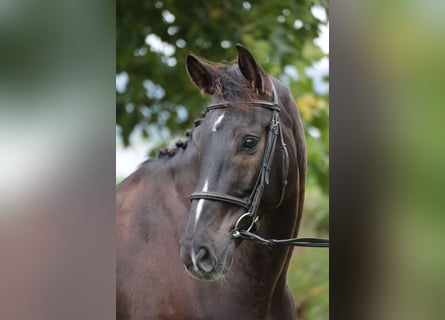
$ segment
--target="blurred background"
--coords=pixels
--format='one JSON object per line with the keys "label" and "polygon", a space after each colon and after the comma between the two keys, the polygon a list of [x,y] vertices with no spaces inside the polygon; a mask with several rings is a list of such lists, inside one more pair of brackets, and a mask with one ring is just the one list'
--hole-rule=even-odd
{"label": "blurred background", "polygon": [[[331,298],[331,315],[354,319],[443,319],[445,288],[445,255],[442,246],[445,241],[445,165],[445,107],[445,59],[445,34],[445,1],[429,0],[353,1],[332,1],[330,5],[332,47],[331,52],[331,143],[331,235],[331,289],[335,288]],[[346,312],[352,305],[355,310]]]}
{"label": "blurred background", "polygon": [[115,6],[114,1],[92,0],[0,0],[0,261],[0,319],[16,320],[89,319],[113,319],[115,315],[114,221],[115,177]]}
{"label": "blurred background", "polygon": [[[328,2],[303,0],[293,1],[247,1],[237,0],[215,1],[149,0],[119,0],[117,4],[116,129],[116,177],[117,183],[137,168],[140,163],[149,157],[156,157],[158,148],[172,146],[175,139],[183,137],[186,128],[193,128],[193,121],[199,117],[204,106],[210,101],[210,97],[201,95],[188,77],[185,66],[186,54],[191,53],[214,62],[234,60],[237,56],[236,43],[241,43],[247,47],[267,72],[287,85],[295,99],[304,125],[307,142],[308,166],[305,208],[300,236],[328,237],[329,217],[328,195],[329,153],[329,63]],[[329,309],[328,260],[329,250],[300,248],[295,250],[289,273],[289,283],[298,309],[299,319],[327,319]]]}

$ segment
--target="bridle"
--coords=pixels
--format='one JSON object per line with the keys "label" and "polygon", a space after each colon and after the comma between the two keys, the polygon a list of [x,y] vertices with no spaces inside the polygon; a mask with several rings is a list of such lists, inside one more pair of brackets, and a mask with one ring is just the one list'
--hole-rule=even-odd
{"label": "bridle", "polygon": [[[253,189],[247,200],[241,199],[230,195],[214,192],[196,192],[191,194],[190,199],[193,200],[203,199],[220,201],[240,206],[247,210],[238,220],[235,225],[234,234],[236,238],[241,221],[248,218],[252,219],[250,225],[246,230],[250,231],[254,225],[258,223],[259,218],[257,213],[264,189],[265,185],[269,183],[269,176],[275,148],[278,136],[280,137],[283,166],[281,190],[281,196],[276,208],[280,206],[284,198],[287,183],[288,163],[288,154],[286,144],[284,143],[281,125],[279,117],[280,107],[278,101],[278,96],[275,88],[272,83],[274,102],[264,101],[255,101],[247,103],[255,107],[260,107],[268,109],[272,111],[272,118],[268,130],[265,149],[260,171]],[[213,104],[209,105],[205,108],[204,115],[212,110],[231,107],[232,105],[225,103]]]}
{"label": "bridle", "polygon": [[[272,117],[268,129],[264,154],[260,170],[254,187],[248,199],[246,200],[222,193],[207,191],[194,192],[190,196],[190,201],[203,199],[224,202],[244,208],[247,212],[239,217],[232,232],[232,237],[248,240],[252,240],[258,243],[269,245],[278,244],[284,244],[319,247],[322,246],[328,246],[324,239],[307,238],[303,239],[268,240],[263,238],[250,231],[258,228],[259,221],[258,210],[264,190],[265,185],[269,183],[269,178],[272,161],[278,137],[281,145],[282,165],[281,196],[278,203],[275,207],[276,210],[282,203],[284,199],[287,183],[287,178],[289,166],[289,157],[286,143],[284,142],[282,129],[279,115],[280,111],[280,107],[276,90],[272,80],[271,82],[274,102],[259,100],[246,103],[254,107],[261,107],[272,111]],[[232,107],[230,103],[220,103],[218,104],[211,104],[206,107],[203,114],[204,117],[209,112],[213,110]],[[248,228],[241,229],[243,219],[250,221]],[[317,241],[308,241],[312,239]]]}

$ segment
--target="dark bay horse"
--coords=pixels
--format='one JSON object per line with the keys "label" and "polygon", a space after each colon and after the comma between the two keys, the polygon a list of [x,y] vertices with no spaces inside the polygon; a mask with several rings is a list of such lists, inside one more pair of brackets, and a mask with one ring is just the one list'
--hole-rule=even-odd
{"label": "dark bay horse", "polygon": [[[201,91],[212,96],[212,104],[206,108],[204,118],[199,121],[186,142],[177,144],[177,148],[163,151],[158,158],[144,163],[117,187],[117,320],[162,319],[296,319],[296,310],[285,279],[293,248],[286,246],[270,248],[238,239],[234,235],[235,225],[242,215],[251,209],[252,195],[257,193],[260,176],[265,176],[264,188],[258,198],[256,213],[260,225],[248,224],[261,236],[272,238],[297,237],[302,211],[305,187],[306,165],[306,153],[303,127],[292,95],[284,85],[266,73],[246,48],[238,44],[238,61],[225,64],[204,62],[191,55],[187,56],[187,70],[192,80]],[[276,148],[272,148],[269,133],[279,120],[279,142],[287,144],[287,170],[283,170],[283,154],[278,142]],[[269,169],[265,163],[266,154],[270,154]]]}

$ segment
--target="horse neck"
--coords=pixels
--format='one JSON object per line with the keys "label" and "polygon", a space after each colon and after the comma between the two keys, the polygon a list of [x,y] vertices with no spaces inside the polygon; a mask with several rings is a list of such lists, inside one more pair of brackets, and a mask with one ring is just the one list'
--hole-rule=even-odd
{"label": "horse neck", "polygon": [[[301,206],[299,194],[298,182],[293,186],[288,187],[285,199],[280,207],[271,211],[260,211],[260,215],[262,217],[258,233],[263,237],[269,239],[283,239],[296,237],[298,232],[300,219],[299,207]],[[266,268],[270,271],[267,272],[273,273],[277,276],[287,272],[287,266],[292,254],[292,248],[288,246],[278,246],[271,248],[265,248],[257,244],[254,248],[260,252],[266,255],[265,261],[270,260],[270,266]]]}
{"label": "horse neck", "polygon": [[[286,301],[282,299],[289,298],[287,288],[286,290],[287,271],[292,253],[292,247],[286,246],[278,246],[271,248],[245,240],[240,246],[238,252],[238,270],[234,270],[234,274],[243,273],[246,280],[245,283],[249,289],[240,294],[244,295],[244,300],[249,301],[253,313],[258,313],[258,317],[262,314],[266,313],[276,301]],[[297,220],[296,211],[297,205],[295,196],[285,201],[279,209],[271,212],[267,212],[261,221],[261,224],[257,232],[263,237],[272,238],[286,238],[296,236],[297,228]]]}
{"label": "horse neck", "polygon": [[[288,178],[288,183],[283,202],[278,208],[272,209],[268,209],[260,206],[258,213],[260,217],[260,225],[257,232],[260,236],[270,239],[282,239],[296,237],[298,232],[304,196],[304,178],[300,182],[300,171],[298,166],[289,169]],[[253,242],[243,243],[243,249],[242,256],[247,256],[249,263],[244,265],[246,272],[256,280],[261,283],[265,292],[273,292],[276,286],[285,286],[287,270],[292,253],[292,247],[288,246],[276,246],[271,248],[260,245]],[[270,172],[281,182],[280,169]],[[276,186],[272,184],[265,191],[264,197]],[[296,157],[290,157],[291,161],[296,164]],[[281,154],[275,154],[275,159],[280,159]],[[290,150],[290,154],[295,154],[294,150]]]}

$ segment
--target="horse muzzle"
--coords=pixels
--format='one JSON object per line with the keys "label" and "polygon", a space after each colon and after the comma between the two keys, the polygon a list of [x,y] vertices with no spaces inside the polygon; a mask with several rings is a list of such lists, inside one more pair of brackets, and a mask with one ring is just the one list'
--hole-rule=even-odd
{"label": "horse muzzle", "polygon": [[217,280],[224,276],[228,270],[231,264],[235,246],[234,242],[230,241],[228,245],[222,250],[220,254],[216,254],[216,250],[212,249],[209,247],[195,244],[194,241],[189,241],[181,241],[181,246],[180,255],[186,269],[189,274],[198,280],[211,281]]}

